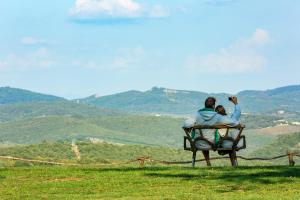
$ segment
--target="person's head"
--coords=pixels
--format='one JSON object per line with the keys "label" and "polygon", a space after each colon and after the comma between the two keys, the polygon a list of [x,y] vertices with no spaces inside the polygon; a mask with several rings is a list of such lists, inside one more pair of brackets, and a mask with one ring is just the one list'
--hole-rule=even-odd
{"label": "person's head", "polygon": [[209,108],[214,109],[215,107],[216,99],[213,97],[208,97],[205,101],[205,108]]}
{"label": "person's head", "polygon": [[221,105],[218,105],[215,109],[216,112],[221,115],[227,115],[225,108]]}

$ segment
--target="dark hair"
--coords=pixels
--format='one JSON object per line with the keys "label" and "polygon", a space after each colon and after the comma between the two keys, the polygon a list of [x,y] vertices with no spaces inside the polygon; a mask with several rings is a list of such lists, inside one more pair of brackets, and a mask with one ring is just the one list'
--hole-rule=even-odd
{"label": "dark hair", "polygon": [[223,115],[227,115],[225,108],[221,105],[217,105],[219,106],[216,106],[215,110],[218,114]]}
{"label": "dark hair", "polygon": [[214,109],[216,101],[217,100],[213,97],[208,97],[205,101],[205,108],[210,108]]}

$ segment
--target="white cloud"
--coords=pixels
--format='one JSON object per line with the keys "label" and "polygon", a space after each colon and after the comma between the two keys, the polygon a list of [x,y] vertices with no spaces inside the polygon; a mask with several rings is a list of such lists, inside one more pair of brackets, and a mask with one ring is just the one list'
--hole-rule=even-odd
{"label": "white cloud", "polygon": [[270,38],[268,32],[266,30],[262,29],[256,29],[256,31],[254,32],[252,37],[250,41],[251,42],[255,45],[255,44],[258,45],[264,45],[268,43],[269,41],[270,43]]}
{"label": "white cloud", "polygon": [[226,48],[221,48],[218,52],[201,55],[190,55],[186,60],[185,67],[191,70],[203,72],[222,73],[241,73],[259,70],[264,66],[267,61],[267,59],[260,53],[260,49],[266,45],[270,42],[270,38],[268,32],[263,29],[256,29],[250,38],[238,40],[233,44]]}
{"label": "white cloud", "polygon": [[21,43],[25,45],[36,45],[45,44],[46,42],[45,40],[38,38],[30,36],[26,36],[26,37],[21,38]]}
{"label": "white cloud", "polygon": [[40,48],[35,51],[24,55],[11,54],[2,59],[0,57],[0,70],[24,70],[31,69],[44,68],[48,68],[54,65],[56,62],[51,59],[50,60],[50,56],[49,51],[45,48]]}
{"label": "white cloud", "polygon": [[75,5],[70,9],[70,13],[73,18],[83,20],[106,19],[112,19],[110,18],[116,19],[123,18],[130,19],[144,17],[148,17],[152,18],[159,17],[166,17],[169,13],[167,9],[160,5],[156,5],[149,7],[143,4],[139,3],[134,0],[76,0]]}

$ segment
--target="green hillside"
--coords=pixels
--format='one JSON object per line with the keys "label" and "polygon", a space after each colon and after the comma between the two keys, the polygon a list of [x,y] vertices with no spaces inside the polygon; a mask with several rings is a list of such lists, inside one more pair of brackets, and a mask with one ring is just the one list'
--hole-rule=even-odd
{"label": "green hillside", "polygon": [[[91,165],[100,164],[123,163],[141,157],[149,157],[155,160],[166,161],[191,161],[192,153],[189,151],[185,151],[181,148],[159,147],[140,145],[127,145],[102,142],[78,141],[76,143],[76,153],[72,147],[72,141],[66,141],[50,142],[44,141],[37,144],[8,146],[4,145],[0,145],[0,156],[10,156],[20,158],[47,161],[68,163],[87,164]],[[276,160],[268,161],[249,161],[238,159],[240,166],[253,166],[258,165],[262,166],[267,165],[288,165],[287,157]],[[31,163],[23,161],[17,161],[2,159],[0,161],[0,167],[17,166],[42,165],[38,163]],[[227,158],[220,160],[212,160],[212,166],[230,166],[229,158]],[[161,165],[161,163],[151,162],[147,161],[147,165]],[[213,157],[220,157],[216,152],[212,152],[209,154]],[[197,162],[197,166],[206,166],[205,162]],[[201,152],[198,152],[197,159],[203,159]],[[262,156],[261,155],[254,155],[246,155],[247,157]],[[242,151],[237,154],[246,156]],[[295,158],[297,164],[300,160],[299,158]],[[189,164],[180,164],[182,165],[191,166],[190,162]],[[133,165],[138,165],[138,163],[134,161]],[[265,156],[270,157],[271,155]]]}
{"label": "green hillside", "polygon": [[[90,104],[104,107],[112,109],[119,109],[127,112],[142,113],[152,113],[175,114],[190,114],[194,113],[203,106],[203,103],[206,97],[213,96],[217,98],[218,104],[222,104],[229,109],[232,107],[228,99],[231,94],[222,93],[212,94],[194,91],[180,90],[175,90],[155,87],[150,90],[144,92],[138,91],[130,91],[112,95],[100,97],[94,95],[83,99],[79,99],[76,101],[86,104]],[[278,110],[282,110],[296,112],[300,112],[300,85],[290,86],[263,91],[242,91],[237,94],[240,103],[244,112],[251,113],[256,113],[277,112]]]}
{"label": "green hillside", "polygon": [[16,121],[12,121],[4,123],[0,123],[0,137],[3,142],[24,144],[22,143],[35,143],[44,140],[54,141],[59,140],[63,140],[80,139],[89,137],[93,137],[113,142],[157,145],[179,146],[182,142],[183,132],[181,128],[182,119],[176,119],[168,117],[134,116],[126,116],[108,117],[110,116],[90,118],[63,116],[44,116],[46,117],[28,118]]}
{"label": "green hillside", "polygon": [[[136,91],[130,91],[112,95],[100,97],[93,96],[83,99],[79,99],[76,101],[86,104],[90,104],[105,107],[107,108],[123,110],[127,112],[140,113],[149,113],[156,114],[154,113],[173,114],[192,114],[196,112],[202,105],[204,100],[208,94],[200,92],[192,91],[176,90],[172,90],[164,88],[159,88],[155,87],[150,90],[144,92]],[[221,94],[214,95],[220,99],[224,99],[229,95]],[[227,105],[229,102],[222,102]]]}
{"label": "green hillside", "polygon": [[[56,115],[50,116],[44,115],[32,118],[27,118],[0,123],[0,140],[4,143],[15,143],[22,144],[37,143],[44,140],[54,141],[61,140],[84,139],[88,137],[96,138],[108,141],[129,144],[161,145],[165,146],[182,147],[184,133],[181,127],[183,120],[182,118],[177,118],[164,116],[158,117],[154,116],[132,115],[125,115],[86,117],[79,115],[74,116],[64,115],[60,116]],[[265,127],[273,125],[272,117],[251,116],[247,116],[245,122],[247,129]],[[252,133],[250,138],[257,141],[255,133]],[[247,131],[245,133],[247,136]]]}
{"label": "green hillside", "polygon": [[33,117],[54,116],[52,115],[61,116],[81,116],[86,117],[103,116],[118,115],[122,115],[122,113],[99,107],[91,106],[93,105],[88,105],[80,104],[68,101],[59,101],[55,102],[40,102],[28,103],[16,104],[4,105],[0,106],[0,122],[20,119],[28,117],[32,118]]}
{"label": "green hillside", "polygon": [[[140,157],[145,156],[149,156],[156,159],[163,160],[179,161],[191,159],[191,154],[188,152],[181,149],[179,150],[174,148],[162,147],[156,147],[137,145],[125,145],[102,143],[98,143],[94,144],[90,142],[79,141],[76,144],[79,150],[81,159],[78,161],[74,153],[71,149],[71,142],[62,141],[60,142],[43,142],[38,144],[26,145],[21,145],[9,147],[0,147],[0,155],[5,156],[22,157],[20,158],[43,160],[47,161],[66,162],[89,164],[100,163],[104,163],[119,162],[131,160]],[[20,166],[21,164],[25,165],[29,163],[18,161],[8,162],[8,164],[3,159],[2,164],[4,165],[11,165]]]}
{"label": "green hillside", "polygon": [[265,157],[275,156],[287,153],[289,151],[296,152],[300,152],[300,133],[290,133],[292,134],[282,135],[278,136],[277,139],[270,144],[262,147],[253,152],[252,155],[264,156]]}
{"label": "green hillside", "polygon": [[60,97],[33,92],[27,90],[15,88],[7,87],[0,87],[0,105],[3,104],[25,103],[32,102],[44,102],[61,101],[65,101],[65,99]]}

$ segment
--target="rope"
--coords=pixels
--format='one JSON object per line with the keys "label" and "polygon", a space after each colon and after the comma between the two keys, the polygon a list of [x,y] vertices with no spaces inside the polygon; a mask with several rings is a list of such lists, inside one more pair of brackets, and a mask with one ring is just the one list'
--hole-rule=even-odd
{"label": "rope", "polygon": [[273,160],[288,156],[288,154],[285,155],[282,155],[270,158],[256,158],[258,157],[251,158],[247,158],[242,156],[238,156],[236,157],[244,160]]}
{"label": "rope", "polygon": [[[258,158],[256,157],[252,158],[248,158],[241,156],[235,156],[238,158],[245,160],[263,160],[261,161],[267,160],[265,161],[269,160],[273,160],[288,156],[288,154],[284,154],[286,155],[282,155],[270,158]],[[175,164],[190,164],[193,162],[191,161],[168,161],[154,160],[150,160],[152,161],[163,164],[168,164],[166,165]],[[214,157],[210,158],[210,160],[215,160],[228,159],[231,157]],[[202,162],[206,160],[204,159],[197,159],[199,160],[195,160],[195,162]],[[300,155],[295,155],[294,153],[294,156],[300,157]]]}
{"label": "rope", "polygon": [[42,163],[46,164],[59,165],[70,165],[75,166],[79,164],[71,163],[64,163],[58,162],[46,161],[38,160],[28,159],[15,157],[9,156],[0,156],[0,159],[14,160],[18,160],[28,162]]}
{"label": "rope", "polygon": [[[193,162],[191,161],[164,161],[160,160],[152,159],[149,157],[141,157],[127,161],[122,162],[104,163],[85,164],[77,163],[67,163],[59,162],[47,161],[21,158],[9,156],[0,156],[0,159],[13,160],[18,160],[26,162],[37,163],[67,166],[109,166],[118,165],[116,166],[128,164],[136,162],[139,162],[140,166],[144,166],[145,161],[153,162],[167,165],[178,164],[190,164]],[[238,158],[245,160],[258,160],[262,161],[266,160],[273,160],[285,157],[287,157],[290,155],[297,156],[295,157],[300,157],[300,154],[288,153],[289,154],[280,155],[275,157],[267,158],[260,158],[256,157],[252,158],[248,158],[241,156],[235,156]],[[230,157],[213,157],[209,159],[212,160],[228,159]],[[199,160],[195,160],[195,162],[202,162],[206,160],[204,159],[197,159]]]}
{"label": "rope", "polygon": [[49,164],[54,165],[71,166],[81,166],[85,165],[90,166],[88,165],[97,166],[101,166],[118,165],[122,165],[132,163],[138,161],[138,159],[135,159],[123,162],[107,163],[101,163],[89,164],[71,163],[55,162],[51,161],[47,161],[31,159],[20,158],[16,157],[8,156],[0,156],[0,159],[13,160],[17,160],[26,162],[35,163]]}

